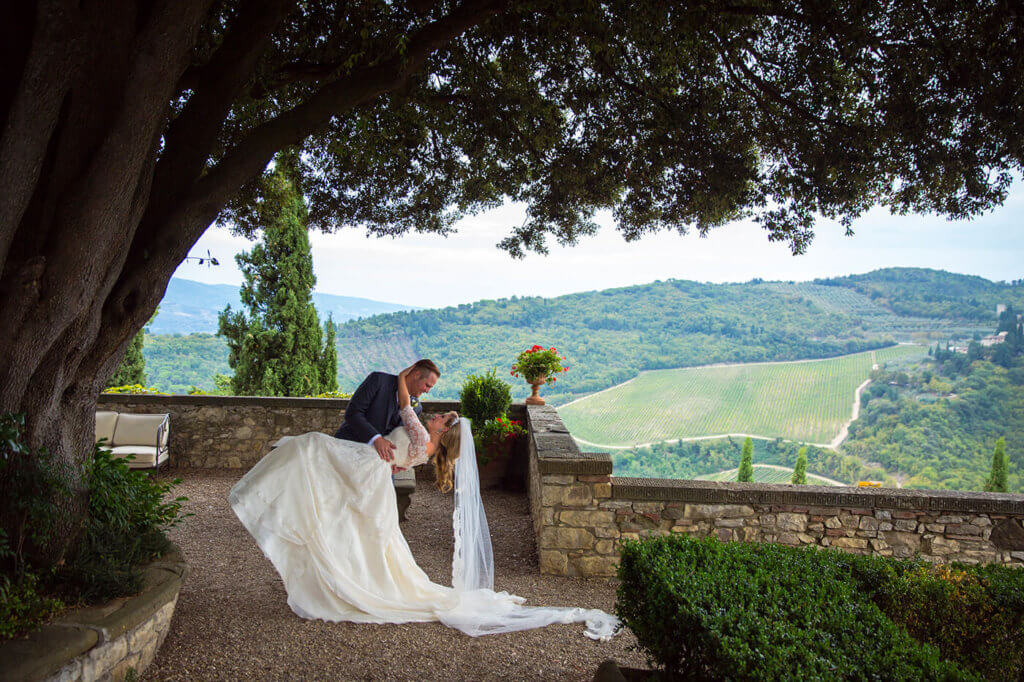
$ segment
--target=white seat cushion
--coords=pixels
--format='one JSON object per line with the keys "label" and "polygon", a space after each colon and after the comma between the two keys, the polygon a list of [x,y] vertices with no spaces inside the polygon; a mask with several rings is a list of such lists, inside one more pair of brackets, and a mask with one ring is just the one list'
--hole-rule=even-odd
{"label": "white seat cushion", "polygon": [[96,422],[95,441],[97,442],[104,437],[107,441],[108,447],[112,441],[115,428],[118,418],[118,413],[113,411],[97,411],[95,415]]}
{"label": "white seat cushion", "polygon": [[[130,468],[142,468],[155,467],[157,463],[156,460],[157,452],[155,446],[116,446],[110,449],[115,457],[125,457],[129,455],[135,455],[135,459],[128,463]],[[162,463],[168,460],[168,452],[165,450],[161,450],[158,462]]]}
{"label": "white seat cushion", "polygon": [[[112,441],[114,446],[133,445],[155,446],[158,430],[161,423],[167,418],[167,414],[133,414],[121,413],[118,418]],[[167,445],[165,441],[162,445]]]}

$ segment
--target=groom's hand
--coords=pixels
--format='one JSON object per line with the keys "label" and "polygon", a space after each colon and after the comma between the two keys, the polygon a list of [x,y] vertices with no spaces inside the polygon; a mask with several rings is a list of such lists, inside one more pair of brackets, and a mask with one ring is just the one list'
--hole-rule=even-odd
{"label": "groom's hand", "polygon": [[395,446],[389,441],[382,437],[376,439],[373,444],[374,447],[380,457],[384,461],[389,462],[393,461]]}

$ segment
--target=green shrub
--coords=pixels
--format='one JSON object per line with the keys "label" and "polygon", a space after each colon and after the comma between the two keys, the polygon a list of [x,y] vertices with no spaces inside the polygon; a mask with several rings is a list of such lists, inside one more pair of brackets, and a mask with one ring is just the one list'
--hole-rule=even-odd
{"label": "green shrub", "polygon": [[968,566],[958,564],[932,565],[922,561],[893,561],[875,557],[846,556],[837,558],[837,562],[849,562],[852,579],[889,617],[919,641],[934,645],[943,657],[980,673],[988,680],[1024,680],[1024,572],[998,565]]}
{"label": "green shrub", "polygon": [[76,554],[60,572],[60,577],[79,599],[88,602],[101,601],[135,592],[140,588],[142,577],[138,565],[149,561],[164,552],[169,544],[164,532],[182,521],[181,503],[187,498],[179,497],[166,502],[165,497],[180,480],[166,481],[158,480],[141,471],[131,470],[124,459],[114,457],[102,444],[97,444],[93,460],[87,470],[89,493],[89,512],[83,539]]}
{"label": "green shrub", "polygon": [[[616,613],[637,637],[639,648],[669,675],[692,679],[774,680],[793,679],[965,680],[982,678],[952,662],[941,660],[939,650],[930,643],[916,641],[876,604],[863,584],[852,578],[848,555],[812,549],[798,549],[769,544],[721,543],[714,539],[697,540],[680,535],[623,543]],[[884,567],[865,562],[878,585],[887,583]]]}
{"label": "green shrub", "polygon": [[40,594],[38,577],[34,574],[26,571],[19,576],[13,578],[5,574],[0,574],[0,640],[16,637],[35,628],[40,624],[62,610],[65,606],[60,600]]}
{"label": "green shrub", "polygon": [[478,427],[493,419],[506,416],[508,410],[511,404],[511,390],[509,385],[496,376],[496,370],[493,368],[486,373],[479,375],[472,374],[466,377],[461,389],[460,398],[463,416],[469,418],[472,424]]}

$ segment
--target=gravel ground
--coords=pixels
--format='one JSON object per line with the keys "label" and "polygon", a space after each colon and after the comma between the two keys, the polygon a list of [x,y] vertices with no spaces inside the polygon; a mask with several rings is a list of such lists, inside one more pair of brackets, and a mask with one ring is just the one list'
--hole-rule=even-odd
{"label": "gravel ground", "polygon": [[[629,649],[636,641],[629,632],[622,632],[610,642],[595,642],[584,636],[582,624],[555,625],[535,630],[473,638],[439,624],[373,625],[302,620],[289,610],[283,585],[273,568],[229,508],[226,494],[243,473],[237,470],[186,470],[169,473],[185,479],[175,492],[189,497],[185,510],[195,513],[170,533],[191,564],[191,574],[181,590],[170,632],[144,680],[253,680],[297,679],[432,680],[535,679],[590,680],[601,661],[612,658],[625,665],[643,666],[643,657]],[[497,575],[495,588],[526,597],[528,604],[613,609],[616,591],[612,580],[547,577],[538,572],[533,532],[526,496],[485,490],[484,501],[492,534]],[[452,495],[440,495],[429,483],[420,482],[402,528],[417,560],[433,581],[450,585]]]}

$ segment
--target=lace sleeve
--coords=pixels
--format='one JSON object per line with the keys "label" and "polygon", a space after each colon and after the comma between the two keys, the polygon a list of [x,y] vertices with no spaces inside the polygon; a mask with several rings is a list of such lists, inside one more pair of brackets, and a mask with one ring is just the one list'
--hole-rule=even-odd
{"label": "lace sleeve", "polygon": [[424,463],[428,460],[427,447],[429,440],[429,434],[410,405],[400,410],[401,419],[410,439],[408,456],[410,461],[410,467]]}

